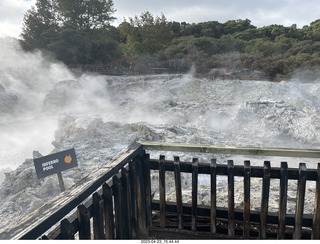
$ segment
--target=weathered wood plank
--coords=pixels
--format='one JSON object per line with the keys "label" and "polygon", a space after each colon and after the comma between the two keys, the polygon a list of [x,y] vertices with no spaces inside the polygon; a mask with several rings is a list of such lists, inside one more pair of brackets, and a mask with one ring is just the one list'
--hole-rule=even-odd
{"label": "weathered wood plank", "polygon": [[295,226],[293,239],[301,239],[302,222],[303,216],[304,200],[305,196],[306,180],[307,171],[305,163],[300,163],[299,166],[299,176],[300,176],[298,180],[297,199],[296,205],[296,209]]}
{"label": "weathered wood plank", "polygon": [[147,223],[147,227],[151,227],[152,225],[152,217],[151,200],[152,202],[151,195],[151,187],[150,168],[150,155],[148,154],[144,154],[143,160],[144,164],[143,166],[144,168],[143,173],[144,171],[144,174],[146,190],[145,195],[146,193],[146,205]]}
{"label": "weathered wood plank", "polygon": [[137,219],[138,214],[137,207],[137,191],[135,187],[136,178],[135,169],[136,167],[134,162],[130,160],[129,165],[129,174],[131,189],[131,212],[132,220],[131,218],[132,226],[132,234],[133,238],[136,238],[138,229],[137,231],[138,226]]}
{"label": "weathered wood plank", "polygon": [[234,216],[234,169],[233,160],[228,160],[228,236],[232,237],[235,235]]}
{"label": "weathered wood plank", "polygon": [[63,219],[60,224],[61,232],[61,239],[66,240],[73,240],[74,238],[75,231],[73,227],[67,219]]}
{"label": "weathered wood plank", "polygon": [[93,194],[93,229],[94,239],[96,240],[101,239],[105,239],[104,230],[104,205],[103,200],[100,195],[97,192]]}
{"label": "weathered wood plank", "polygon": [[180,231],[183,227],[183,223],[182,198],[181,178],[180,167],[180,162],[179,157],[174,157],[174,172],[175,184],[176,194],[177,210],[178,224],[178,228]]}
{"label": "weathered wood plank", "polygon": [[115,219],[116,235],[116,239],[124,239],[124,228],[123,209],[123,203],[122,188],[121,183],[119,178],[115,175],[113,178],[113,186],[112,186],[114,198],[115,214]]}
{"label": "weathered wood plank", "polygon": [[[210,210],[211,206],[203,205],[198,205],[198,216],[210,216]],[[228,209],[224,207],[217,207],[217,219],[221,218],[228,220]],[[252,224],[254,222],[259,223],[260,219],[261,212],[260,210],[250,210],[250,218]],[[312,228],[313,214],[305,214],[303,220],[303,226],[306,227]],[[278,213],[273,212],[269,212],[267,217],[268,223],[275,224],[275,226],[278,222]],[[176,213],[176,202],[166,202],[166,211],[172,213]],[[243,221],[243,208],[235,208],[235,220],[239,221]],[[293,226],[295,222],[295,214],[287,214],[286,219],[286,225]],[[184,203],[183,206],[183,213],[186,215],[191,215],[192,204]],[[152,210],[159,210],[159,200],[153,200],[152,205]]]}
{"label": "weathered wood plank", "polygon": [[99,187],[123,167],[128,161],[141,153],[143,149],[141,144],[136,143],[124,150],[97,170],[91,173],[86,177],[81,180],[73,187],[65,191],[55,198],[36,210],[18,223],[18,225],[2,233],[0,237],[2,239],[36,239],[79,205],[95,191]]}
{"label": "weathered wood plank", "polygon": [[108,184],[104,183],[102,187],[103,194],[102,196],[104,200],[104,204],[105,222],[105,235],[106,239],[114,239],[115,235],[114,230],[114,221],[113,208],[112,189]]}
{"label": "weathered wood plank", "polygon": [[79,229],[79,239],[82,240],[90,240],[91,238],[90,219],[91,218],[90,213],[86,207],[82,204],[78,206],[77,215],[78,213]]}
{"label": "weathered wood plank", "polygon": [[274,156],[289,157],[295,157],[316,158],[320,158],[320,150],[312,149],[297,149],[279,148],[257,147],[245,147],[231,146],[209,145],[188,144],[178,143],[168,143],[146,142],[140,142],[145,150],[171,151],[192,152],[206,153],[221,154],[226,154],[249,155]]}
{"label": "weathered wood plank", "polygon": [[264,172],[262,184],[262,188],[261,207],[260,228],[260,239],[266,239],[267,218],[268,210],[269,193],[270,189],[270,172],[271,170],[270,163],[269,161],[265,161],[264,164]]}
{"label": "weathered wood plank", "polygon": [[245,238],[245,239],[249,237],[250,229],[250,176],[251,172],[250,167],[250,161],[244,161],[244,194],[243,213],[243,238]]}
{"label": "weathered wood plank", "polygon": [[160,227],[165,227],[165,156],[161,155],[160,157],[159,166],[159,185],[160,203]]}
{"label": "weathered wood plank", "polygon": [[216,232],[216,192],[216,184],[217,180],[216,173],[216,159],[211,159],[210,168],[210,172],[211,190],[211,209],[210,213],[211,225],[210,232],[213,234],[217,233]]}
{"label": "weathered wood plank", "polygon": [[[159,241],[160,240],[164,237],[168,240],[179,240],[179,241],[180,243],[185,241],[180,241],[181,240],[187,240],[187,242],[197,242],[197,240],[200,240],[200,242],[221,242],[220,239],[230,240],[231,238],[233,241],[237,239],[236,237],[232,238],[225,234],[213,234],[209,232],[197,231],[197,232],[185,229],[177,231],[176,229],[164,228],[154,227],[150,230],[152,238]],[[208,241],[203,241],[206,240]]]}
{"label": "weathered wood plank", "polygon": [[280,239],[284,239],[285,237],[285,225],[287,206],[287,201],[288,181],[288,167],[287,162],[281,162],[281,170],[280,187],[279,197],[280,195],[279,203],[279,226],[277,238]]}
{"label": "weathered wood plank", "polygon": [[143,163],[140,157],[139,158],[135,158],[134,160],[136,164],[136,169],[135,173],[138,177],[135,177],[135,186],[137,194],[137,212],[138,232],[139,238],[147,238],[148,230],[147,231],[146,216],[146,211],[147,213],[146,206],[146,191],[144,175],[143,169],[144,171]]}
{"label": "weathered wood plank", "polygon": [[193,158],[192,169],[192,221],[191,230],[196,231],[197,229],[197,207],[198,189],[198,164],[199,162],[197,158]]}
{"label": "weathered wood plank", "polygon": [[316,182],[315,200],[314,213],[313,224],[312,239],[320,239],[320,164],[319,162],[317,168],[318,178]]}
{"label": "weathered wood plank", "polygon": [[131,239],[132,237],[131,218],[131,203],[130,194],[131,196],[130,190],[130,186],[129,173],[124,167],[121,171],[121,180],[123,201],[122,205],[123,209],[122,210],[123,214],[124,228],[124,238],[127,239]]}
{"label": "weathered wood plank", "polygon": [[[258,166],[251,166],[251,178],[254,177],[263,178],[263,174],[264,167]],[[190,173],[192,170],[192,162],[180,162],[180,169],[181,173]],[[270,179],[281,179],[281,167],[272,167],[270,174]],[[199,174],[210,174],[210,164],[206,163],[199,163],[198,170]],[[288,180],[297,180],[299,177],[299,173],[297,168],[288,168]],[[225,164],[217,164],[217,175],[228,175],[228,166]],[[317,181],[317,169],[308,169],[307,178],[308,181]],[[243,165],[234,165],[234,170],[235,176],[239,176],[244,177]],[[159,169],[159,160],[150,159],[150,169],[157,170]],[[166,160],[165,167],[167,171],[174,171],[173,161]]]}

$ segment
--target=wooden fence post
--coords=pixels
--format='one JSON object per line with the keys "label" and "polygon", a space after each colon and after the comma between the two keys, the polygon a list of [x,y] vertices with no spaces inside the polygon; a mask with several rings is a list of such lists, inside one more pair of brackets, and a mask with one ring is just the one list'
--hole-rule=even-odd
{"label": "wooden fence post", "polygon": [[122,204],[123,210],[124,232],[124,238],[126,239],[130,239],[132,238],[131,217],[131,210],[130,206],[131,206],[130,192],[130,188],[129,175],[128,171],[124,168],[121,171],[121,180],[122,190],[123,202]]}
{"label": "wooden fence post", "polygon": [[67,219],[63,219],[60,224],[61,235],[61,239],[66,240],[70,240],[74,239],[74,237],[75,231],[73,227]]}
{"label": "wooden fence post", "polygon": [[147,214],[146,207],[146,189],[145,185],[143,161],[139,158],[135,158],[134,160],[136,164],[136,169],[135,186],[137,194],[137,211],[138,231],[138,235],[142,238],[146,238],[148,234],[147,223],[147,219],[146,212]]}
{"label": "wooden fence post", "polygon": [[244,194],[243,213],[243,238],[248,238],[250,234],[250,178],[251,174],[250,161],[244,161]]}
{"label": "wooden fence post", "polygon": [[279,205],[279,210],[278,217],[279,225],[277,237],[279,239],[284,239],[285,237],[285,227],[286,213],[287,207],[286,209],[287,204],[287,200],[288,180],[288,169],[287,162],[281,162],[280,181],[280,189],[279,196],[280,194]]}
{"label": "wooden fence post", "polygon": [[91,238],[90,219],[91,218],[90,213],[86,207],[82,204],[78,206],[78,213],[77,211],[79,226],[79,239],[82,240],[90,240]]}
{"label": "wooden fence post", "polygon": [[318,163],[317,172],[316,190],[315,195],[314,215],[313,221],[312,238],[313,239],[320,239],[320,163]]}
{"label": "wooden fence post", "polygon": [[228,160],[228,235],[229,237],[233,237],[235,235],[234,216],[234,169],[233,160]]}
{"label": "wooden fence post", "polygon": [[103,200],[100,195],[97,192],[93,194],[93,225],[94,239],[103,239],[105,238],[104,231],[104,218],[103,220],[104,214],[104,205]]}
{"label": "wooden fence post", "polygon": [[115,235],[114,234],[114,221],[113,208],[112,189],[108,184],[104,183],[102,187],[104,203],[104,207],[105,211],[104,210],[105,216],[105,235],[106,239],[114,239]]}
{"label": "wooden fence post", "polygon": [[174,157],[174,173],[175,181],[176,197],[177,209],[178,225],[178,229],[181,230],[182,230],[183,226],[183,212],[182,197],[181,178],[180,168],[180,164],[179,157]]}
{"label": "wooden fence post", "polygon": [[152,201],[151,196],[151,187],[150,168],[150,155],[148,154],[144,154],[143,161],[143,166],[144,170],[143,170],[145,182],[145,186],[146,202],[146,213],[147,219],[146,217],[147,222],[147,226],[148,228],[152,226],[152,209],[151,205]]}
{"label": "wooden fence post", "polygon": [[269,161],[265,161],[264,164],[263,174],[262,191],[261,205],[260,224],[260,239],[266,239],[266,225],[267,221],[268,205],[269,198],[270,182],[271,167]]}
{"label": "wooden fence post", "polygon": [[116,235],[116,239],[124,239],[124,224],[123,207],[123,203],[122,188],[121,183],[119,178],[115,175],[113,178],[113,192],[114,196],[115,214],[115,219]]}
{"label": "wooden fence post", "polygon": [[305,193],[306,181],[307,171],[306,164],[304,163],[300,163],[299,166],[299,177],[298,181],[297,198],[296,206],[295,221],[295,226],[293,238],[296,239],[301,239],[302,222],[303,216],[304,201]]}
{"label": "wooden fence post", "polygon": [[159,166],[159,184],[160,202],[160,227],[165,227],[166,223],[166,219],[165,204],[165,165],[165,156],[161,155],[160,157]]}
{"label": "wooden fence post", "polygon": [[192,218],[191,226],[191,230],[196,231],[197,229],[197,207],[198,189],[198,164],[199,162],[197,158],[193,158],[192,169],[192,206],[191,210]]}
{"label": "wooden fence post", "polygon": [[216,165],[216,159],[211,159],[210,168],[211,189],[211,206],[210,215],[211,223],[211,227],[210,229],[212,234],[215,234],[216,232],[216,182],[217,178],[216,176],[217,172]]}
{"label": "wooden fence post", "polygon": [[136,238],[137,234],[137,225],[138,227],[137,218],[138,215],[137,210],[137,190],[135,187],[136,177],[137,177],[135,173],[136,171],[136,163],[132,161],[130,161],[129,164],[129,173],[131,189],[131,205],[132,223],[132,237],[135,238]]}

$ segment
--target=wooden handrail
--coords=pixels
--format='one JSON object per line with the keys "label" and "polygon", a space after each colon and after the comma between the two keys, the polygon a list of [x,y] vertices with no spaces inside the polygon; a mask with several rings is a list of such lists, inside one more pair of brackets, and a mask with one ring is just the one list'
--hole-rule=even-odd
{"label": "wooden handrail", "polygon": [[105,182],[112,177],[130,160],[138,155],[142,152],[141,144],[135,143],[128,148],[124,150],[115,157],[107,162],[105,165],[93,172],[83,179],[77,184],[42,206],[24,219],[8,231],[1,233],[0,239],[35,239],[39,237],[38,233],[43,233],[50,228],[60,219],[66,216],[68,213],[79,205],[89,196]]}
{"label": "wooden handrail", "polygon": [[202,153],[225,154],[249,155],[258,156],[267,156],[290,157],[313,158],[320,158],[320,150],[314,149],[300,149],[280,148],[258,147],[249,147],[231,146],[209,145],[190,144],[178,143],[172,143],[142,142],[137,142],[143,145],[144,150],[170,151],[191,152]]}

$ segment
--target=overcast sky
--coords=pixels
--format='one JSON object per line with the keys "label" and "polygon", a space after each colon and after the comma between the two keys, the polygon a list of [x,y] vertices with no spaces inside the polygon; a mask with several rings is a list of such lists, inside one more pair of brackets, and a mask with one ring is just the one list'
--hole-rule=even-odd
{"label": "overcast sky", "polygon": [[[115,16],[119,19],[113,23],[117,25],[125,18],[133,17],[147,10],[151,12],[155,17],[162,13],[166,16],[168,21],[173,21],[193,23],[216,20],[222,23],[228,20],[243,19],[249,18],[252,24],[259,27],[275,24],[290,26],[297,23],[298,28],[308,25],[313,21],[320,18],[320,0],[265,0],[261,1],[255,0],[134,0],[113,0],[116,11]],[[37,1],[35,0],[0,0],[0,37],[8,36],[19,37],[21,30],[24,13]]]}

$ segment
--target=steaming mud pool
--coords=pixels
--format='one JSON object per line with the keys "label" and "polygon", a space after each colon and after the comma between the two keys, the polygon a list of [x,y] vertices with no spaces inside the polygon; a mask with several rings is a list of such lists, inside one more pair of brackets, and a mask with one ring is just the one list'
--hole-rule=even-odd
{"label": "steaming mud pool", "polygon": [[[0,149],[0,168],[6,172],[0,188],[0,233],[60,193],[57,175],[37,180],[32,158],[75,147],[79,166],[62,173],[66,188],[70,187],[135,141],[172,142],[225,145],[294,148],[320,148],[320,98],[320,82],[308,83],[293,81],[275,83],[262,81],[217,80],[197,78],[191,74],[177,75],[123,76],[119,77],[84,75],[76,77],[69,73],[66,80],[59,79],[41,88],[28,88],[32,93],[23,93],[11,86],[12,76],[0,76],[0,103],[1,107],[0,138],[3,145]],[[237,164],[242,164],[247,158],[238,156],[202,155],[183,153],[167,153],[166,158],[171,159],[176,155],[189,162],[195,155],[203,162],[217,156],[218,163],[225,164],[230,157]],[[317,161],[301,159],[270,158],[271,166],[279,167],[281,161],[287,160],[289,167],[298,167],[299,162],[305,162],[308,168],[316,168]],[[209,179],[201,176],[199,180],[199,204],[210,204],[208,192]],[[252,200],[252,210],[260,206],[261,182],[252,181],[254,185]],[[310,184],[307,188],[305,213],[312,213],[313,209],[314,185]],[[188,202],[191,198],[191,175],[185,175],[183,181],[183,201]],[[278,194],[278,182],[273,182],[271,186],[270,208],[276,210]],[[218,183],[218,198],[225,199],[226,177],[220,177]],[[242,202],[241,181],[236,182],[235,205],[241,207]],[[174,200],[174,184],[168,172],[167,200]],[[288,211],[293,211],[296,189],[289,184],[289,203]],[[157,174],[152,173],[154,198],[159,198],[156,186],[158,181]],[[252,165],[262,165],[267,158],[250,158]],[[158,158],[160,153],[152,153],[151,157]]]}

